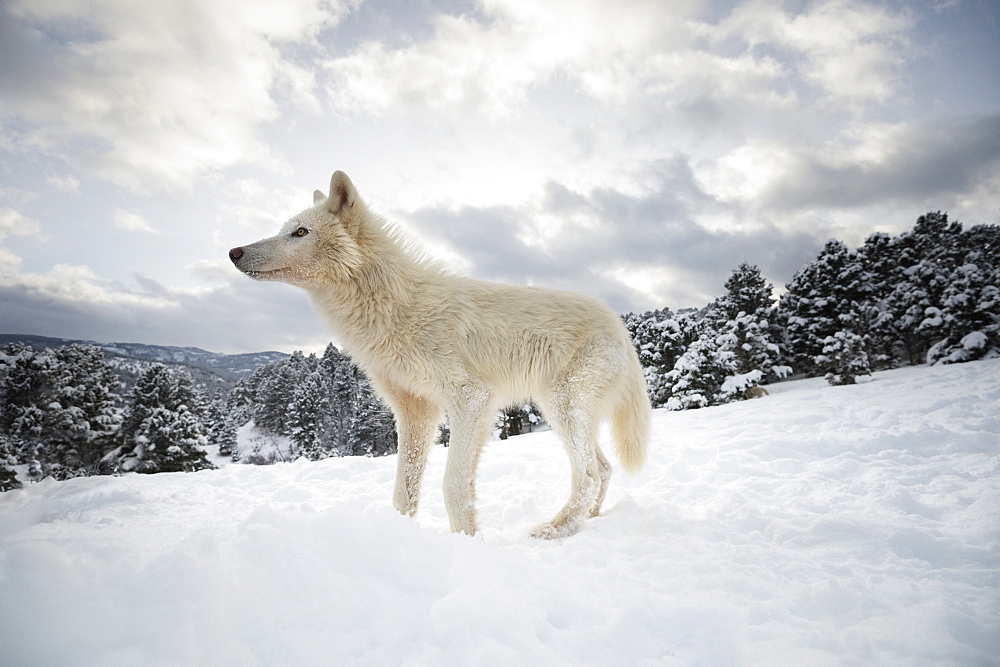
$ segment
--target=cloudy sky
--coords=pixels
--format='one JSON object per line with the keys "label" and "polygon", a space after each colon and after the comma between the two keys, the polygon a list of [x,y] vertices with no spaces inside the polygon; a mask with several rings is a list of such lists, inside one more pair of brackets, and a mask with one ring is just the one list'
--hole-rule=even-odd
{"label": "cloudy sky", "polygon": [[224,352],[321,348],[329,338],[302,291],[241,277],[227,259],[227,249],[273,234],[284,220],[310,204],[312,190],[326,187],[335,168],[347,171],[365,199],[448,265],[477,278],[579,290],[601,296],[620,312],[702,305],[719,294],[730,271],[742,261],[755,263],[778,288],[831,237],[856,246],[873,231],[900,233],[927,210],[944,210],[964,224],[1000,224],[1000,4],[994,0],[750,0],[739,2],[700,0],[487,0],[464,2],[329,0],[180,0],[153,3],[128,0],[6,0],[0,3],[0,332],[203,347]]}

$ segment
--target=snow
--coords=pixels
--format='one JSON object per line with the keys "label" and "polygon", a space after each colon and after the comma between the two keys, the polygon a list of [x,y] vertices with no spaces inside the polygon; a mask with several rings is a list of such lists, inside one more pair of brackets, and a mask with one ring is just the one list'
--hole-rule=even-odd
{"label": "snow", "polygon": [[760,370],[755,369],[747,373],[727,377],[724,381],[721,387],[721,393],[730,396],[740,393],[752,386],[759,384],[762,378],[762,374]]}
{"label": "snow", "polygon": [[264,466],[235,465],[203,472],[47,481],[0,495],[0,664],[646,664],[992,664],[1000,652],[1000,359],[875,373],[867,384],[831,388],[820,378],[772,385],[763,399],[683,412],[656,411],[650,460],[642,474],[614,473],[602,516],[586,522],[577,536],[555,541],[533,541],[527,533],[558,511],[568,493],[568,461],[551,431],[491,443],[482,457],[478,494],[482,532],[474,538],[449,533],[440,488],[447,449],[433,449],[416,519],[401,517],[390,505],[396,457],[331,459]]}
{"label": "snow", "polygon": [[961,339],[960,344],[965,350],[970,351],[980,350],[986,346],[988,342],[987,336],[982,331],[976,331],[966,335]]}

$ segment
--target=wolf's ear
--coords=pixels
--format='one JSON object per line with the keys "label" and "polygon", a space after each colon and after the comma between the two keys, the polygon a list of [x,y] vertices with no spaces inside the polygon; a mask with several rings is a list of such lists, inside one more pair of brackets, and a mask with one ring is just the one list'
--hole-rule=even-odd
{"label": "wolf's ear", "polygon": [[315,190],[313,194],[313,204],[316,205],[323,201],[327,198],[326,194],[319,190]]}
{"label": "wolf's ear", "polygon": [[329,212],[341,216],[354,206],[357,198],[357,193],[352,183],[348,177],[344,172],[337,170],[332,176],[330,186],[330,193],[326,203],[326,207]]}

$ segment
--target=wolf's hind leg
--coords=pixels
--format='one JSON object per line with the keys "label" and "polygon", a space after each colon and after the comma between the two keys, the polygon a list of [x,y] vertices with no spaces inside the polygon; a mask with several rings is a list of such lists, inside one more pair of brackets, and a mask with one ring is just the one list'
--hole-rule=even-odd
{"label": "wolf's hind leg", "polygon": [[535,529],[531,535],[542,538],[568,537],[578,530],[583,520],[598,515],[610,481],[611,466],[598,445],[599,423],[602,415],[606,414],[605,405],[610,390],[619,377],[621,362],[614,349],[601,339],[595,339],[588,345],[582,346],[573,361],[554,384],[542,404],[543,411],[556,432],[563,441],[571,466],[571,492],[567,503],[551,521]]}
{"label": "wolf's hind leg", "polygon": [[611,475],[612,468],[610,463],[603,453],[599,445],[595,445],[595,453],[597,461],[600,480],[600,486],[596,502],[592,508],[590,514],[591,518],[599,515],[609,484]]}
{"label": "wolf's hind leg", "polygon": [[565,505],[551,521],[538,527],[530,533],[534,537],[548,539],[570,536],[578,530],[583,520],[597,514],[610,478],[610,466],[597,445],[597,421],[584,410],[557,404],[552,411],[555,430],[564,442],[571,466],[571,494]]}

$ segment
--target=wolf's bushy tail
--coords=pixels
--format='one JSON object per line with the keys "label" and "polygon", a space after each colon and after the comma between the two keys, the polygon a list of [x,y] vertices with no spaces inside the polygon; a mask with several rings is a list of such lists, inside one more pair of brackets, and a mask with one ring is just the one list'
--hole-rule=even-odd
{"label": "wolf's bushy tail", "polygon": [[624,470],[629,473],[637,473],[645,463],[650,435],[650,424],[651,408],[646,386],[645,377],[637,358],[632,357],[626,371],[627,376],[624,380],[618,402],[611,415],[611,433],[615,444],[616,454]]}

